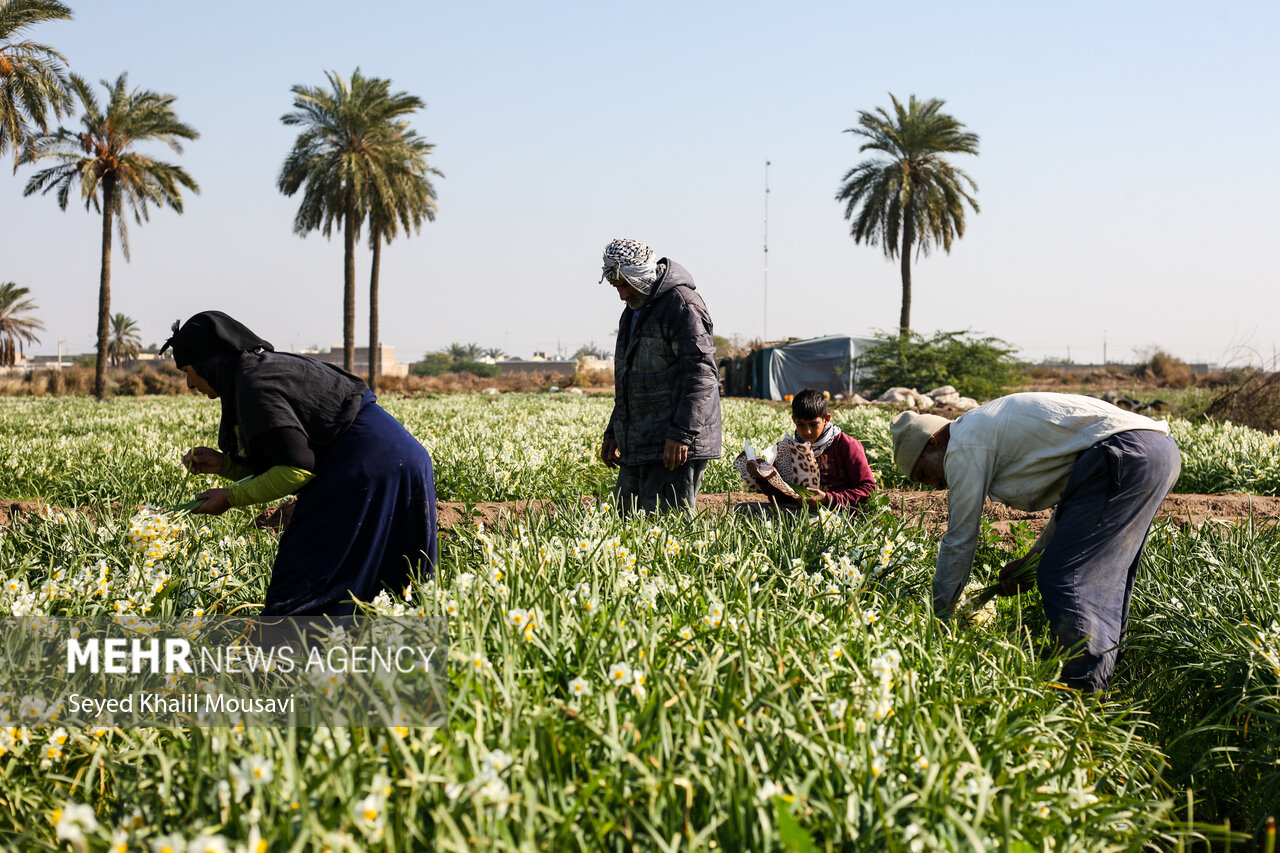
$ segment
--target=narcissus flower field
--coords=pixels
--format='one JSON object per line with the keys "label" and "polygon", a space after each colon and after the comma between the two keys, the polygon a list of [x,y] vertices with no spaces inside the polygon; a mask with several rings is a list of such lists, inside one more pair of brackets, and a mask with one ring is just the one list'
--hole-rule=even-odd
{"label": "narcissus flower field", "polygon": [[[1267,844],[1266,818],[1280,812],[1280,538],[1273,524],[1157,526],[1148,543],[1133,605],[1130,639],[1110,696],[1103,702],[1060,689],[1037,594],[998,600],[945,625],[933,618],[926,597],[940,533],[879,505],[859,518],[640,517],[622,523],[606,504],[611,475],[594,458],[611,401],[569,395],[384,400],[434,455],[439,499],[469,503],[534,498],[557,500],[556,510],[502,526],[458,525],[444,535],[438,575],[373,606],[405,616],[441,614],[449,620],[450,724],[438,729],[85,729],[60,726],[57,711],[20,695],[0,696],[0,845],[13,849],[190,851],[487,849],[610,850],[881,849],[1131,850],[1225,843],[1228,819],[1237,843]],[[185,476],[179,459],[188,446],[214,441],[217,405],[187,397],[179,400],[0,400],[0,496],[52,506],[0,528],[0,613],[70,618],[100,613],[137,623],[250,608],[262,599],[276,543],[243,509],[215,519],[157,514],[144,508],[178,506],[206,486],[207,478]],[[1233,425],[1173,423],[1185,460],[1178,491],[1280,493],[1280,441]],[[768,404],[725,400],[725,449],[767,445],[790,428],[786,410]],[[864,443],[881,483],[902,485],[888,464],[888,413],[867,408],[837,411],[836,422]],[[987,535],[971,585],[980,589],[1020,543]],[[703,491],[739,490],[737,474],[726,458],[711,465]]]}

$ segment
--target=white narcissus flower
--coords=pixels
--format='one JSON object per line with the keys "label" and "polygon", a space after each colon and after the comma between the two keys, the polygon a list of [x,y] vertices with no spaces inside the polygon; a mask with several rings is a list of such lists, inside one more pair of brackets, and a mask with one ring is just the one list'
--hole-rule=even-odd
{"label": "white narcissus flower", "polygon": [[151,839],[150,844],[152,853],[186,853],[188,848],[185,839],[180,835],[176,833],[172,833]]}
{"label": "white narcissus flower", "polygon": [[384,802],[381,796],[374,794],[369,794],[354,805],[353,812],[356,822],[367,835],[380,837],[385,826],[384,815]]}
{"label": "white narcissus flower", "polygon": [[96,832],[99,826],[95,813],[92,807],[86,804],[69,802],[58,812],[55,824],[56,838],[60,841],[67,841],[79,849],[86,849],[86,833]]}
{"label": "white narcissus flower", "polygon": [[580,676],[570,681],[568,687],[570,694],[576,697],[585,697],[591,695],[591,687],[588,681]]}
{"label": "white narcissus flower", "polygon": [[273,764],[262,756],[248,756],[243,763],[244,771],[250,782],[257,785],[265,785],[273,780]]}
{"label": "white narcissus flower", "polygon": [[217,834],[201,836],[189,843],[187,847],[187,853],[230,853],[230,845],[224,837]]}
{"label": "white narcissus flower", "polygon": [[501,749],[496,749],[487,753],[482,760],[482,772],[487,773],[500,773],[506,770],[513,762],[513,758]]}
{"label": "white narcissus flower", "polygon": [[763,804],[770,802],[773,798],[785,795],[785,790],[774,782],[772,779],[766,779],[756,792],[756,799],[758,803]]}
{"label": "white narcissus flower", "polygon": [[616,685],[626,685],[631,683],[632,679],[632,671],[630,666],[624,662],[618,662],[611,666],[609,670],[609,674],[610,682]]}

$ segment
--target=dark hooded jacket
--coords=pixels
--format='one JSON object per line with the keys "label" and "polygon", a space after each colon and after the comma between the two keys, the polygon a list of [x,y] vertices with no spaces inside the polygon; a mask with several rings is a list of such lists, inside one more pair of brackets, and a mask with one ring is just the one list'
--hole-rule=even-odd
{"label": "dark hooded jacket", "polygon": [[621,316],[614,357],[616,403],[604,436],[615,440],[624,466],[661,462],[667,438],[690,447],[690,460],[719,458],[723,431],[712,321],[688,271],[665,257],[658,263],[667,265],[640,309],[625,308]]}

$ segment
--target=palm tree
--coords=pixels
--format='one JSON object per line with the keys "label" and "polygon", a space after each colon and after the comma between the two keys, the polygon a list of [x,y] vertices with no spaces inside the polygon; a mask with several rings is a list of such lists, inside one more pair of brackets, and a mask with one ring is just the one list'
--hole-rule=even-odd
{"label": "palm tree", "polygon": [[891,93],[894,113],[891,117],[882,107],[873,112],[859,111],[859,126],[845,130],[865,139],[858,151],[874,150],[889,157],[865,160],[846,173],[836,199],[845,202],[844,218],[851,222],[850,233],[856,243],[882,244],[887,258],[901,257],[902,303],[899,326],[901,338],[909,333],[911,298],[911,253],[914,246],[918,255],[927,255],[935,243],[949,253],[953,239],[964,235],[964,201],[978,213],[979,206],[966,187],[976,193],[976,184],[962,171],[952,166],[942,155],[953,153],[978,154],[978,135],[963,131],[964,125],[941,111],[944,101],[937,99],[919,102],[913,94],[905,108]]}
{"label": "palm tree", "polygon": [[138,225],[149,219],[149,204],[183,211],[182,187],[198,193],[198,185],[181,167],[156,160],[136,150],[137,143],[159,141],[181,154],[181,140],[198,138],[199,133],[179,120],[173,106],[176,96],[138,89],[127,90],[127,74],[121,74],[113,84],[101,81],[110,93],[105,112],[82,77],[71,74],[71,88],[83,110],[79,132],[60,127],[56,133],[38,138],[33,144],[34,159],[53,157],[60,164],[40,171],[27,184],[24,195],[55,190],[59,206],[65,211],[71,190],[77,188],[87,207],[102,214],[101,258],[98,314],[95,395],[101,400],[105,395],[109,338],[112,226],[117,226],[125,259],[130,259],[125,211],[131,210]]}
{"label": "palm tree", "polygon": [[15,282],[2,282],[0,286],[0,366],[13,366],[16,362],[16,356],[22,353],[24,343],[39,343],[39,338],[33,333],[44,330],[43,323],[30,314],[38,307],[28,296],[29,290],[25,287],[19,287]]}
{"label": "palm tree", "polygon": [[492,347],[484,349],[484,355],[489,358],[496,360],[503,359],[506,355],[502,349],[498,347]]}
{"label": "palm tree", "polygon": [[114,366],[136,359],[141,349],[141,340],[138,326],[135,320],[122,313],[115,313],[111,319],[111,336],[109,346],[110,363]]}
{"label": "palm tree", "polygon": [[401,152],[402,140],[396,139],[404,127],[399,118],[424,106],[422,100],[406,93],[391,93],[389,80],[364,77],[356,68],[349,82],[334,72],[325,72],[331,89],[294,85],[294,111],[281,116],[285,125],[303,127],[283,165],[277,184],[281,192],[290,197],[303,189],[303,197],[294,222],[294,232],[303,235],[319,229],[329,238],[336,223],[343,224],[344,248],[344,368],[354,370],[355,324],[355,243],[359,228],[368,210],[371,183],[392,180],[387,175],[396,169],[394,158],[385,157],[388,146]]}
{"label": "palm tree", "polygon": [[388,244],[398,235],[400,227],[419,234],[423,220],[434,221],[436,214],[436,191],[430,180],[430,175],[443,176],[441,172],[427,165],[426,158],[435,147],[420,137],[403,122],[398,121],[382,147],[381,158],[384,168],[372,172],[368,187],[367,207],[372,255],[370,278],[370,332],[369,387],[376,392],[380,365],[381,349],[379,345],[379,286],[381,247],[384,237]]}
{"label": "palm tree", "polygon": [[469,351],[469,345],[464,345],[457,342],[452,342],[445,351],[454,361],[462,360],[466,360],[470,358]]}
{"label": "palm tree", "polygon": [[52,47],[26,40],[13,41],[23,30],[45,21],[70,19],[72,14],[69,8],[56,0],[0,0],[0,154],[12,146],[15,172],[19,163],[21,151],[28,145],[36,133],[48,133],[47,114],[50,109],[58,116],[71,104],[63,69],[66,60]]}

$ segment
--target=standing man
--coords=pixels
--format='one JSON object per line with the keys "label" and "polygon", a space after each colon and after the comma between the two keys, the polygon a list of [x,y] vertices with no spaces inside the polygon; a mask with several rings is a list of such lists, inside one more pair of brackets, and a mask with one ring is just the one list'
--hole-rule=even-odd
{"label": "standing man", "polygon": [[721,454],[721,410],[712,321],[688,271],[672,260],[658,257],[649,246],[631,239],[615,239],[604,249],[602,279],[612,285],[626,306],[620,319],[614,354],[615,405],[602,441],[601,458],[606,465],[620,469],[614,497],[623,516],[637,509],[648,511],[678,507],[693,510],[707,462]]}
{"label": "standing man", "polygon": [[1179,476],[1182,458],[1165,424],[1123,410],[1092,397],[1052,393],[1020,393],[993,400],[951,421],[935,415],[904,412],[894,419],[891,429],[895,465],[911,480],[948,491],[948,527],[941,544],[933,584],[934,611],[943,616],[954,606],[970,576],[986,496],[1026,512],[1056,507],[1053,516],[1027,554],[1003,567],[1000,576],[1004,596],[1023,592],[1011,575],[1033,554],[1041,553],[1036,577],[1053,637],[1063,649],[1082,644],[1081,653],[1067,661],[1061,677],[1067,685],[1091,692],[1105,690],[1114,670],[1117,646],[1124,640],[1133,587],[1143,546],[1157,510]]}

